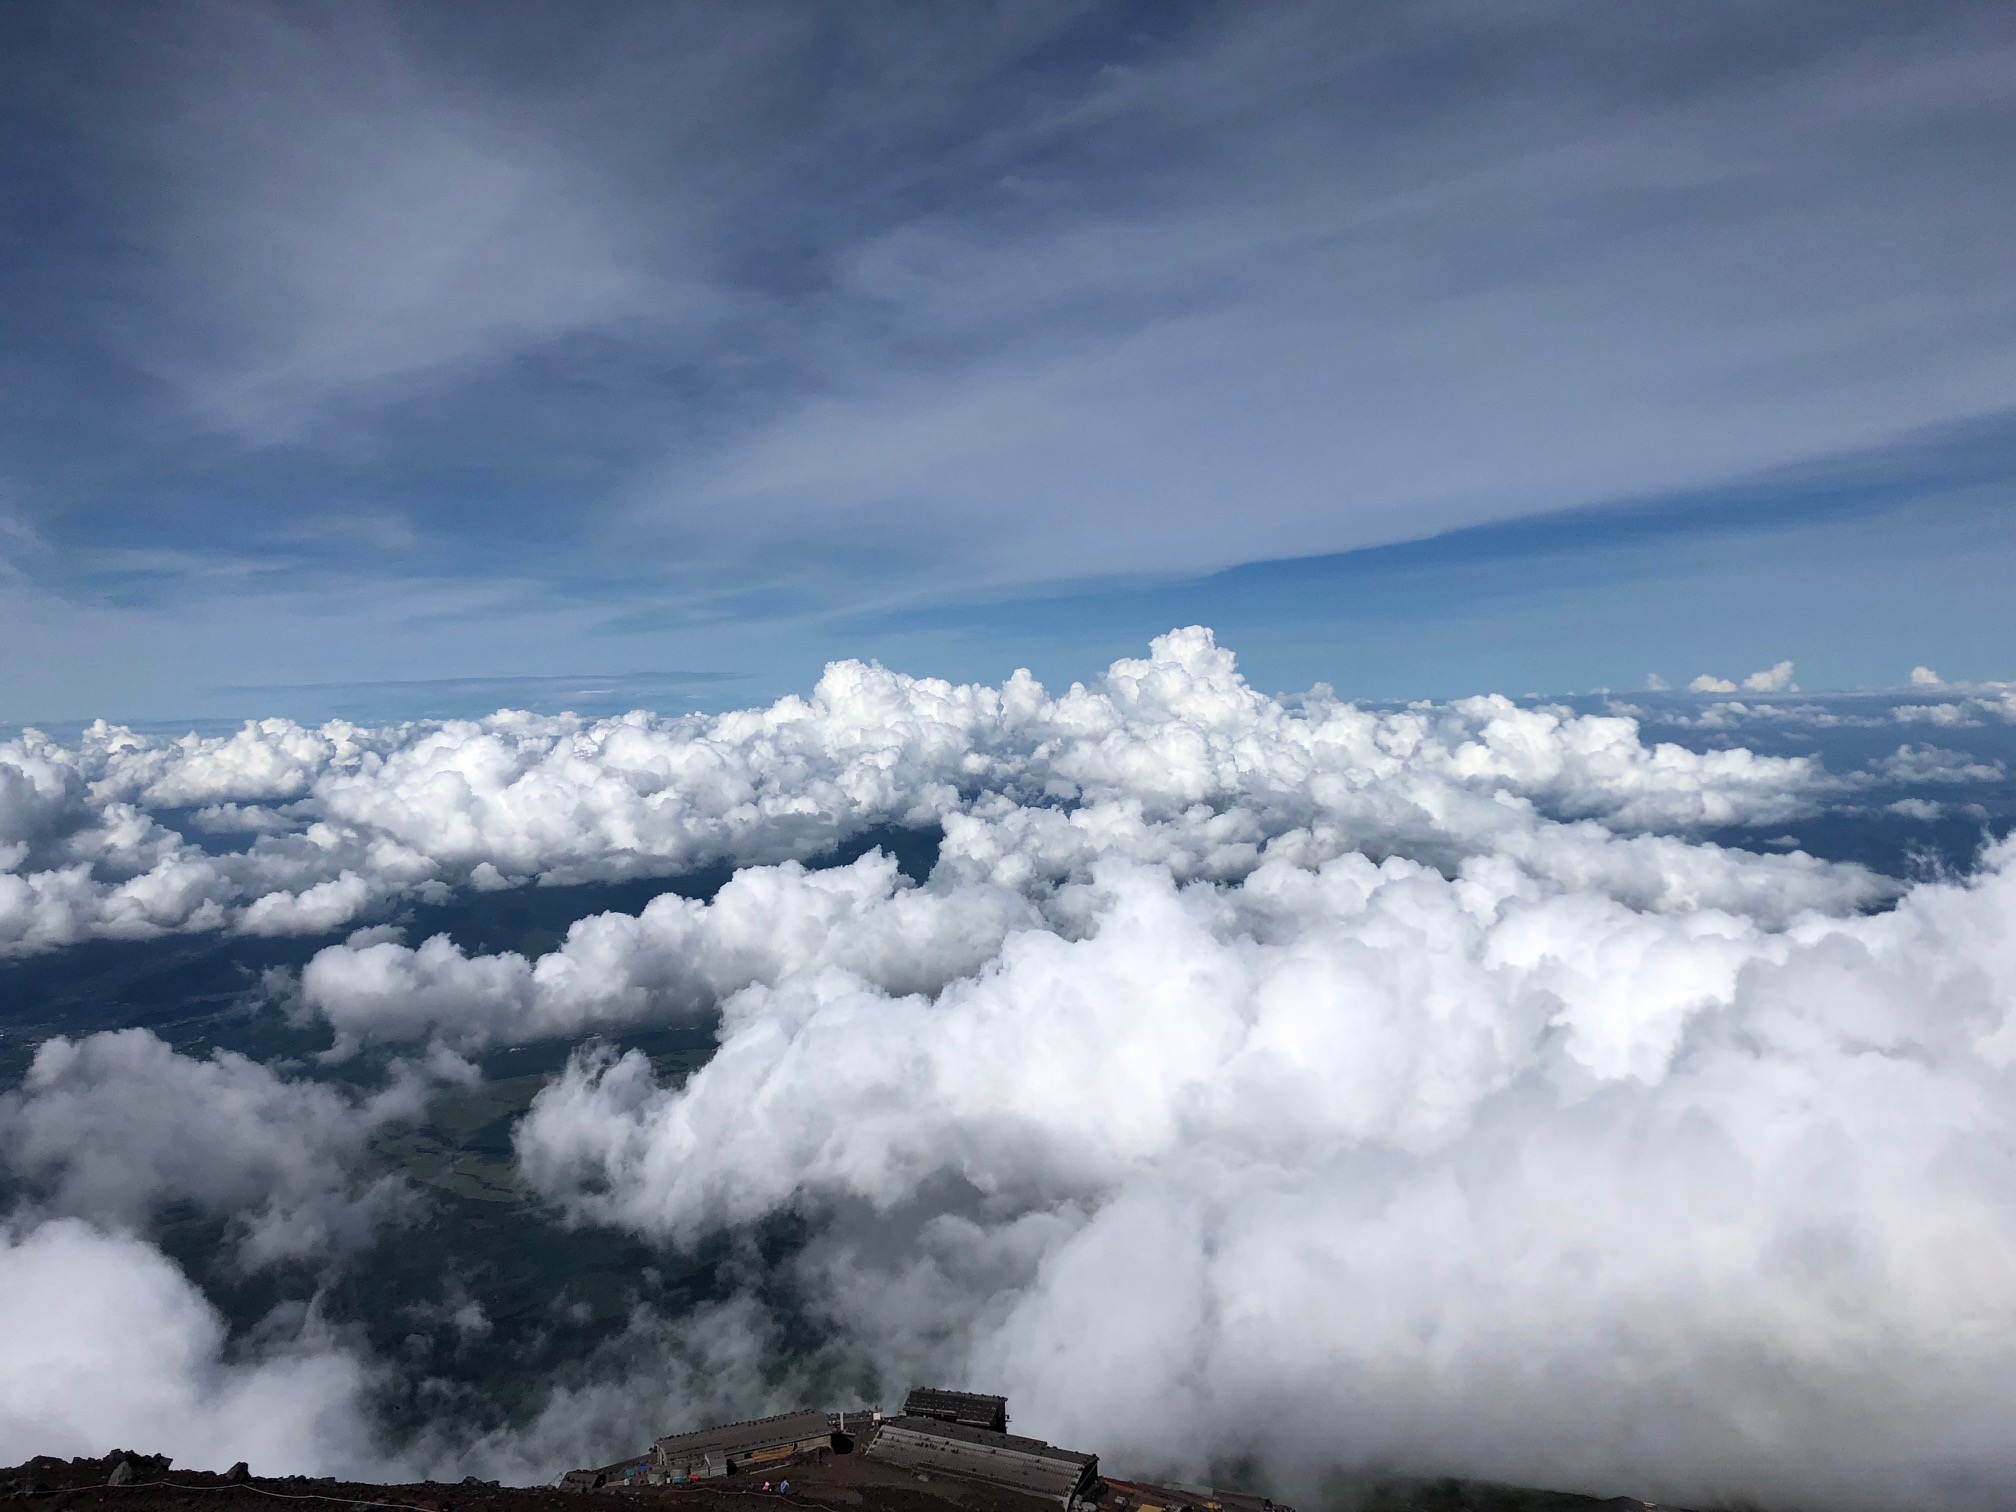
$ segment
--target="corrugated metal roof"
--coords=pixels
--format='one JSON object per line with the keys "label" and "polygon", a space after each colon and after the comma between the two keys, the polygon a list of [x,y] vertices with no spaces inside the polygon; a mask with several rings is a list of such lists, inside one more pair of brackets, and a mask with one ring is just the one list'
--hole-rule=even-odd
{"label": "corrugated metal roof", "polygon": [[829,1416],[824,1411],[808,1410],[737,1423],[708,1427],[659,1439],[654,1447],[662,1461],[697,1460],[710,1453],[752,1454],[768,1448],[827,1437],[831,1431]]}
{"label": "corrugated metal roof", "polygon": [[884,1421],[883,1432],[893,1429],[990,1448],[1005,1449],[1080,1464],[1096,1464],[1097,1455],[1067,1450],[1035,1438],[1009,1434],[926,1418],[922,1419],[906,1415]]}
{"label": "corrugated metal roof", "polygon": [[1295,1512],[1292,1508],[1259,1494],[1230,1490],[1214,1490],[1211,1496],[1230,1512]]}
{"label": "corrugated metal roof", "polygon": [[906,1399],[902,1415],[924,1417],[1002,1432],[1007,1428],[1006,1397],[932,1388],[914,1388]]}
{"label": "corrugated metal roof", "polygon": [[867,1454],[908,1468],[925,1469],[982,1480],[1067,1503],[1096,1479],[1097,1456],[1059,1448],[1044,1441],[925,1418],[906,1416],[884,1422]]}
{"label": "corrugated metal roof", "polygon": [[1258,1493],[1220,1490],[1207,1491],[1198,1487],[1131,1481],[1108,1476],[1104,1479],[1122,1504],[1134,1503],[1134,1512],[1178,1512],[1186,1508],[1196,1512],[1294,1512],[1293,1508],[1273,1501]]}

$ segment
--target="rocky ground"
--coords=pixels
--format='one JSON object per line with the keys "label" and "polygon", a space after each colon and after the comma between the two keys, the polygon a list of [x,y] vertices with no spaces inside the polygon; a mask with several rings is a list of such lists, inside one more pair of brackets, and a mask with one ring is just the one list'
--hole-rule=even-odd
{"label": "rocky ground", "polygon": [[[43,1507],[147,1512],[201,1508],[221,1512],[297,1503],[304,1508],[404,1509],[408,1512],[544,1512],[544,1508],[582,1512],[585,1495],[599,1506],[616,1497],[627,1503],[678,1507],[684,1512],[782,1512],[789,1508],[860,1512],[1056,1512],[1054,1505],[990,1487],[916,1475],[854,1456],[783,1469],[791,1491],[765,1490],[761,1477],[735,1477],[698,1486],[611,1488],[585,1493],[545,1487],[506,1487],[475,1482],[386,1485],[303,1477],[267,1477],[164,1468],[154,1459],[122,1451],[97,1459],[61,1460],[42,1456],[0,1473],[0,1496],[29,1499]],[[135,1468],[118,1484],[121,1463]]]}
{"label": "rocky ground", "polygon": [[[851,1454],[777,1472],[791,1484],[788,1495],[757,1477],[734,1477],[701,1485],[602,1489],[586,1493],[546,1487],[507,1487],[477,1482],[388,1485],[305,1477],[261,1477],[239,1468],[223,1473],[170,1468],[162,1458],[117,1451],[102,1458],[66,1460],[43,1456],[0,1472],[0,1499],[80,1512],[251,1512],[294,1504],[303,1508],[400,1509],[413,1512],[577,1512],[618,1499],[624,1504],[691,1512],[786,1512],[790,1508],[832,1512],[1056,1512],[1055,1504],[980,1484],[918,1475]],[[1384,1484],[1365,1488],[1350,1498],[1362,1512],[1640,1512],[1647,1504],[1624,1498],[1602,1500],[1562,1493],[1446,1481]]]}

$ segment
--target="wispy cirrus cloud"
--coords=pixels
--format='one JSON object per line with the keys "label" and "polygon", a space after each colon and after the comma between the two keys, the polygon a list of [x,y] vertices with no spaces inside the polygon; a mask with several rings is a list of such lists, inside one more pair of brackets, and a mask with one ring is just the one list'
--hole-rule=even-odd
{"label": "wispy cirrus cloud", "polygon": [[[1100,6],[973,14],[924,34],[885,18],[612,9],[583,24],[535,8],[498,11],[481,47],[460,46],[450,10],[221,6],[152,14],[126,34],[74,19],[57,30],[72,88],[28,95],[79,135],[98,170],[75,216],[124,237],[65,285],[110,354],[169,401],[93,419],[132,448],[201,472],[210,520],[252,540],[298,533],[329,490],[399,526],[376,550],[425,555],[477,516],[494,522],[467,559],[495,571],[515,533],[544,553],[512,565],[552,579],[648,549],[678,592],[723,569],[785,583],[815,559],[841,599],[931,598],[962,582],[1029,583],[1335,551],[1578,503],[1696,485],[1998,408],[2009,390],[2004,66],[2016,37],[1979,9],[1705,8],[1660,36],[1574,6],[1503,12],[1425,4],[1177,14]],[[561,551],[537,522],[560,491],[573,526]],[[98,535],[138,533],[140,519],[98,501]],[[78,505],[38,488],[38,510],[61,524]],[[119,96],[82,81],[94,56]]]}

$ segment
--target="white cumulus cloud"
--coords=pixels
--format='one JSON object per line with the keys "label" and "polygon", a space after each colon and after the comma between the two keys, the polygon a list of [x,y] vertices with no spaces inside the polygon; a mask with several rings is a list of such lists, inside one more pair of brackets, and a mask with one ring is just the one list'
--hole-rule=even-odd
{"label": "white cumulus cloud", "polygon": [[20,1088],[0,1096],[0,1162],[33,1193],[39,1210],[137,1230],[160,1205],[178,1198],[231,1221],[237,1252],[244,1265],[323,1257],[364,1241],[399,1198],[399,1183],[391,1177],[357,1188],[347,1169],[370,1133],[389,1122],[418,1116],[426,1096],[423,1083],[404,1074],[375,1096],[361,1099],[313,1082],[293,1081],[241,1055],[221,1050],[204,1059],[182,1055],[145,1029],[126,1029],[71,1039],[59,1036],[41,1043]]}
{"label": "white cumulus cloud", "polygon": [[[1637,720],[1484,697],[1382,710],[1257,692],[1207,630],[1189,628],[1061,693],[1019,673],[998,687],[962,686],[839,662],[808,697],[718,716],[598,720],[524,715],[370,730],[260,723],[218,740],[155,741],[101,726],[68,748],[31,734],[0,752],[12,949],[175,928],[314,933],[379,920],[311,957],[289,1008],[328,1025],[334,1058],[377,1044],[430,1043],[445,1067],[459,1051],[719,1018],[717,1053],[675,1084],[638,1051],[586,1044],[517,1127],[520,1175],[564,1216],[679,1246],[789,1212],[812,1234],[783,1277],[826,1333],[825,1364],[895,1386],[929,1377],[1008,1389],[1021,1427],[1101,1449],[1115,1467],[1192,1478],[1249,1457],[1304,1497],[1334,1468],[1380,1466],[1659,1495],[1835,1505],[2003,1505],[2016,1474],[2003,1425],[2016,1405],[2016,1184],[2016,841],[1990,850],[1970,879],[1910,886],[1789,849],[1761,855],[1697,839],[1716,826],[1782,824],[1879,783],[1978,786],[2007,779],[1995,760],[1914,745],[1841,778],[1811,759],[1648,742]],[[156,1255],[119,1236],[167,1199],[238,1213],[246,1262],[318,1253],[377,1216],[345,1173],[370,1132],[416,1107],[417,1077],[366,1099],[220,1054],[199,1062],[134,1031],[50,1042],[0,1110],[7,1160],[48,1221],[9,1253],[65,1243],[134,1278],[184,1340],[149,1367],[207,1423],[256,1364],[228,1366]],[[633,1422],[637,1400],[722,1407],[778,1385],[750,1366],[782,1336],[752,1291],[697,1316],[684,1354],[650,1317],[632,1323],[638,1361],[562,1385],[524,1437],[420,1445],[428,1461],[517,1466]],[[393,906],[450,890],[662,875],[720,860],[735,868],[717,893],[583,918],[543,957],[405,939]],[[944,839],[929,878],[912,881],[881,851],[825,870],[803,864],[838,840],[879,824],[936,825]],[[330,1383],[313,1410],[342,1414],[354,1358],[308,1349]],[[174,826],[188,815],[245,848],[206,853]]]}
{"label": "white cumulus cloud", "polygon": [[1768,669],[1750,674],[1744,679],[1743,686],[1745,690],[1759,692],[1796,691],[1796,685],[1793,681],[1794,663],[1788,659],[1777,663]]}
{"label": "white cumulus cloud", "polygon": [[708,904],[663,894],[636,916],[607,912],[574,922],[562,946],[534,962],[517,953],[471,957],[439,935],[412,949],[391,940],[327,947],[301,973],[302,1002],[335,1027],[341,1054],[362,1042],[432,1036],[459,1048],[587,1034],[641,1022],[689,1020],[745,986],[831,965],[849,969],[898,991],[930,991],[983,965],[1012,926],[1033,922],[1036,912],[1019,894],[995,886],[926,891],[908,886],[892,860],[877,850],[847,867],[809,872],[799,863],[743,869]]}
{"label": "white cumulus cloud", "polygon": [[[1793,681],[1794,665],[1791,660],[1778,662],[1769,668],[1752,673],[1743,678],[1740,687],[1744,691],[1766,693],[1797,691],[1797,684]],[[1740,690],[1735,681],[1706,673],[1693,678],[1688,685],[1689,691],[1702,694],[1732,694]]]}
{"label": "white cumulus cloud", "polygon": [[310,1332],[256,1359],[227,1358],[224,1321],[170,1260],[138,1238],[99,1230],[77,1219],[59,1219],[20,1233],[0,1233],[0,1338],[7,1340],[0,1370],[0,1458],[17,1463],[35,1454],[100,1456],[119,1446],[166,1453],[181,1464],[216,1469],[245,1458],[259,1474],[373,1472],[385,1464],[373,1443],[363,1400],[369,1372],[357,1358]]}
{"label": "white cumulus cloud", "polygon": [[[0,747],[0,953],[18,955],[87,940],[221,929],[262,935],[334,932],[414,898],[440,900],[452,890],[666,875],[726,859],[743,866],[806,858],[874,824],[925,824],[1014,805],[1134,806],[1156,824],[1215,811],[1261,838],[1328,820],[1350,845],[1441,843],[1461,853],[1524,805],[1549,818],[1589,818],[1618,831],[1778,821],[1809,806],[1828,783],[1817,761],[1644,743],[1632,719],[1522,707],[1497,696],[1381,713],[1314,696],[1292,706],[1252,690],[1208,630],[1192,627],[1157,639],[1148,658],[1117,661],[1098,684],[1053,695],[1023,672],[996,688],[909,677],[857,661],[831,664],[810,697],[711,717],[586,719],[503,712],[486,719],[365,729],[339,721],[312,731],[283,720],[253,721],[229,736],[156,739],[100,722],[67,747],[32,731]],[[250,836],[242,850],[205,851],[169,821],[179,812],[202,831]]]}
{"label": "white cumulus cloud", "polygon": [[[2016,1286],[1994,1259],[2016,1241],[2008,1157],[2016,1040],[2016,857],[2005,844],[1971,883],[1920,886],[1884,915],[1805,914],[1775,924],[1720,906],[1652,910],[1485,855],[1445,874],[1401,859],[1263,863],[1235,883],[1179,882],[1163,866],[1109,857],[1058,893],[1063,927],[1012,931],[987,967],[932,994],[898,995],[831,965],[746,990],[727,1001],[719,1053],[679,1088],[660,1087],[642,1056],[590,1052],[539,1098],[518,1139],[527,1178],[582,1217],[681,1240],[780,1210],[878,1213],[915,1243],[827,1246],[811,1292],[890,1370],[992,1380],[1013,1393],[1029,1428],[1103,1446],[1121,1463],[1194,1475],[1248,1453],[1306,1487],[1330,1464],[1414,1464],[1551,1484],[1632,1485],[1673,1500],[1741,1494],[1873,1506],[1931,1498],[1990,1506],[2016,1477],[1999,1424],[2016,1393]],[[924,1299],[928,1326],[888,1327],[893,1298]]]}

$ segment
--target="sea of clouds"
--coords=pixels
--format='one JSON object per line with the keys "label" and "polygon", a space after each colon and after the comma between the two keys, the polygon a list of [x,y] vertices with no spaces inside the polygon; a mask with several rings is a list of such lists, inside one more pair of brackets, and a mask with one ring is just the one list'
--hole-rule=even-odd
{"label": "sea of clouds", "polygon": [[[138,1029],[44,1042],[21,1086],[0,1096],[0,1152],[29,1191],[0,1244],[1,1458],[136,1446],[299,1469],[475,1468],[532,1477],[663,1416],[775,1405],[777,1324],[755,1292],[681,1320],[637,1319],[627,1364],[561,1390],[522,1431],[385,1450],[367,1404],[378,1362],[307,1307],[235,1341],[195,1285],[147,1239],[150,1214],[173,1202],[228,1216],[237,1266],[344,1255],[396,1222],[410,1190],[354,1177],[359,1149],[496,1046],[580,1041],[516,1130],[518,1170],[561,1218],[683,1247],[785,1213],[810,1225],[784,1279],[848,1368],[889,1390],[927,1379],[1007,1391],[1019,1428],[1100,1451],[1113,1466],[1200,1479],[1244,1463],[1305,1498],[1338,1469],[1455,1473],[1697,1502],[1735,1495],[1799,1506],[2006,1505],[2016,1486],[2016,841],[1987,845],[1970,871],[1909,881],[1807,854],[1707,844],[1704,832],[1780,825],[1927,764],[1831,770],[1820,759],[1648,742],[1636,718],[1486,698],[1386,710],[1258,694],[1202,628],[1057,695],[1021,674],[991,689],[836,663],[810,696],[722,716],[591,720],[516,715],[375,729],[260,722],[224,738],[153,739],[101,724],[70,745],[29,733],[0,752],[0,950],[16,955],[182,932],[333,935],[302,969],[263,984],[263,1011],[326,1031],[326,1065],[384,1056],[383,1086],[349,1090],[223,1052],[198,1060]],[[467,890],[662,876],[720,863],[736,869],[717,893],[582,918],[539,959],[405,937],[400,909]],[[937,867],[920,884],[878,850],[847,866],[809,865],[840,841],[887,824],[943,829]],[[718,1021],[718,1052],[684,1080],[662,1080],[625,1031]],[[1942,690],[1937,724],[2016,718],[2007,690]],[[1930,760],[1928,783],[2000,780],[2000,767]]]}

